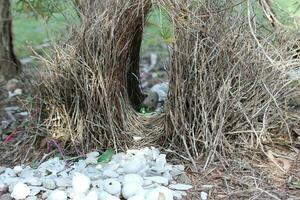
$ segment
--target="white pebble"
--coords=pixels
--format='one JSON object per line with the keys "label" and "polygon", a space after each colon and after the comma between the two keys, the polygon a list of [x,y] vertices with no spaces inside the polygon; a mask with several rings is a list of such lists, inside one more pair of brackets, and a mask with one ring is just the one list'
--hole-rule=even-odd
{"label": "white pebble", "polygon": [[146,159],[142,156],[134,156],[134,157],[125,163],[123,167],[124,168],[124,172],[127,173],[137,173],[141,170],[146,166]]}
{"label": "white pebble", "polygon": [[18,174],[22,171],[22,167],[20,166],[15,166],[13,169],[13,171],[17,174]]}
{"label": "white pebble", "polygon": [[103,186],[104,190],[112,195],[117,196],[119,196],[121,192],[121,186],[120,182],[114,179],[106,179],[105,181],[104,179]]}
{"label": "white pebble", "polygon": [[207,193],[202,191],[200,194],[201,198],[201,200],[207,200],[208,198],[208,194]]}
{"label": "white pebble", "polygon": [[57,190],[52,191],[48,197],[47,199],[50,200],[67,200],[67,195],[64,191],[56,189]]}
{"label": "white pebble", "polygon": [[142,190],[143,192],[143,189],[141,185],[134,182],[130,183],[128,183],[124,184],[122,190],[122,194],[125,199],[127,199],[141,192]]}
{"label": "white pebble", "polygon": [[30,196],[25,199],[27,200],[37,200],[37,197],[35,196]]}
{"label": "white pebble", "polygon": [[157,183],[164,185],[168,185],[168,179],[160,176],[155,176],[151,177],[145,177],[146,180],[149,180],[154,182]]}
{"label": "white pebble", "polygon": [[162,187],[159,187],[149,191],[146,195],[146,196],[145,200],[161,200],[159,199],[168,200],[173,200],[173,195],[171,190],[165,187],[161,186]]}
{"label": "white pebble", "polygon": [[192,188],[192,185],[182,184],[173,184],[169,185],[170,190],[171,189],[180,190],[188,190]]}
{"label": "white pebble", "polygon": [[99,200],[119,200],[121,199],[108,193],[104,191],[100,191],[99,194]]}
{"label": "white pebble", "polygon": [[89,192],[83,200],[98,200],[98,195],[96,191],[93,190]]}
{"label": "white pebble", "polygon": [[143,179],[140,175],[136,174],[128,174],[126,175],[125,175],[123,179],[123,183],[124,185],[128,183],[130,184],[131,183],[135,183],[139,185],[143,185],[144,180]]}
{"label": "white pebble", "polygon": [[13,188],[11,195],[11,197],[15,198],[17,200],[21,199],[25,199],[26,197],[30,195],[30,189],[26,184],[22,183],[17,183]]}
{"label": "white pebble", "polygon": [[90,183],[91,183],[90,179],[86,176],[80,173],[76,172],[75,172],[73,177],[72,182],[73,189],[75,193],[83,193],[87,192],[90,187]]}

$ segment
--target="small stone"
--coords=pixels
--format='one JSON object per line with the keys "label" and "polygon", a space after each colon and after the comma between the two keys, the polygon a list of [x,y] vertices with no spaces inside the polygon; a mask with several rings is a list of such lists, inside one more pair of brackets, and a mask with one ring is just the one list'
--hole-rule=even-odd
{"label": "small stone", "polygon": [[59,190],[56,190],[52,191],[49,195],[48,200],[67,200],[67,194],[63,191]]}
{"label": "small stone", "polygon": [[22,95],[22,89],[18,88],[14,90],[14,94],[17,95]]}
{"label": "small stone", "polygon": [[185,190],[183,191],[188,190],[192,188],[192,185],[182,184],[173,184],[169,185],[170,190],[171,189],[178,190]]}
{"label": "small stone", "polygon": [[143,189],[141,185],[137,183],[133,182],[129,182],[125,184],[124,183],[122,190],[122,194],[125,199],[127,199],[131,197],[136,195],[142,191],[143,191]]}
{"label": "small stone", "polygon": [[98,196],[99,198],[99,200],[119,200],[121,199],[108,193],[104,191],[100,191]]}
{"label": "small stone", "polygon": [[206,192],[202,191],[200,194],[201,200],[207,200],[208,198],[208,194]]}
{"label": "small stone", "polygon": [[70,177],[57,177],[59,178],[55,178],[54,180],[57,187],[68,187],[72,186],[72,181]]}
{"label": "small stone", "polygon": [[24,182],[27,183],[32,186],[41,186],[42,184],[41,180],[39,178],[33,177],[29,177],[25,179]]}
{"label": "small stone", "polygon": [[124,172],[127,173],[137,173],[141,170],[146,166],[146,159],[142,156],[134,156],[134,157],[125,163],[123,167],[124,168]]}
{"label": "small stone", "polygon": [[76,193],[83,193],[87,192],[90,186],[91,182],[91,180],[86,176],[80,173],[76,172],[75,172],[73,177],[72,180],[72,184],[73,188]]}
{"label": "small stone", "polygon": [[98,200],[98,195],[96,191],[94,190],[93,190],[89,192],[88,193],[84,199],[82,200]]}
{"label": "small stone", "polygon": [[172,190],[172,193],[175,199],[182,199],[182,197],[187,195],[187,193],[183,191],[178,191],[174,190],[173,192]]}
{"label": "small stone", "polygon": [[44,186],[46,189],[53,190],[56,188],[56,184],[54,180],[49,178],[45,179],[42,181],[43,188]]}
{"label": "small stone", "polygon": [[25,199],[27,200],[37,200],[39,199],[35,196],[30,196]]}
{"label": "small stone", "polygon": [[129,183],[135,183],[139,185],[143,185],[144,180],[143,179],[140,175],[136,174],[128,174],[124,176],[123,181],[123,185],[125,185]]}
{"label": "small stone", "polygon": [[167,179],[163,177],[158,176],[154,176],[152,177],[145,177],[144,179],[153,181],[153,182],[165,185],[168,185],[168,179]]}
{"label": "small stone", "polygon": [[114,179],[107,179],[103,181],[103,186],[104,190],[112,195],[117,196],[119,196],[121,192],[121,186],[120,182],[119,182]]}
{"label": "small stone", "polygon": [[173,195],[171,190],[165,187],[161,186],[149,191],[145,196],[146,196],[145,200],[159,199],[168,200],[173,200]]}
{"label": "small stone", "polygon": [[39,193],[41,192],[41,187],[31,186],[30,187],[30,196],[35,196]]}
{"label": "small stone", "polygon": [[22,183],[17,183],[13,188],[11,195],[11,197],[15,198],[17,200],[21,199],[25,199],[26,197],[30,195],[30,189],[26,184]]}
{"label": "small stone", "polygon": [[17,174],[18,174],[23,170],[21,166],[15,166],[13,169],[13,171]]}
{"label": "small stone", "polygon": [[95,165],[98,163],[97,158],[93,157],[87,157],[85,160],[86,165],[92,164]]}
{"label": "small stone", "polygon": [[15,172],[13,169],[7,168],[4,173],[4,175],[8,176],[9,177],[16,177],[16,173]]}
{"label": "small stone", "polygon": [[97,158],[99,156],[99,152],[95,151],[93,152],[91,152],[85,155],[88,157],[92,157]]}
{"label": "small stone", "polygon": [[111,178],[116,178],[120,175],[118,173],[110,169],[107,169],[103,171],[103,176]]}

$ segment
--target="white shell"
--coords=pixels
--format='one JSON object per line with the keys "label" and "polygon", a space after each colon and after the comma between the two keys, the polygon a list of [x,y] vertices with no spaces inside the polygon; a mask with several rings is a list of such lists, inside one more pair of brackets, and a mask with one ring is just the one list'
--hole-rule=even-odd
{"label": "white shell", "polygon": [[73,189],[75,193],[83,193],[87,192],[90,187],[91,182],[89,178],[83,174],[76,172],[75,172],[73,177],[72,182]]}
{"label": "white shell", "polygon": [[15,198],[17,200],[21,199],[25,199],[26,197],[30,195],[30,189],[26,184],[22,183],[17,183],[13,188],[11,195],[11,197]]}

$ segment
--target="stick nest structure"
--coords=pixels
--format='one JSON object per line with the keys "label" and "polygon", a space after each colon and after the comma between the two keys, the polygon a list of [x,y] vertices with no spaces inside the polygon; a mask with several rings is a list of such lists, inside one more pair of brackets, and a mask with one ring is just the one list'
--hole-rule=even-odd
{"label": "stick nest structure", "polygon": [[[275,31],[270,32],[255,23],[250,5],[241,4],[235,5],[229,1],[196,1],[162,0],[157,1],[143,0],[122,0],[116,1],[108,0],[93,3],[92,8],[81,8],[90,10],[81,15],[81,25],[75,28],[71,38],[65,45],[56,47],[51,58],[43,59],[48,71],[40,89],[43,106],[43,120],[42,126],[47,128],[48,137],[58,139],[65,149],[71,150],[75,147],[87,151],[94,148],[103,149],[110,147],[121,150],[148,145],[157,145],[170,150],[193,162],[200,157],[205,156],[207,165],[212,161],[235,153],[237,149],[258,149],[263,151],[262,141],[272,134],[272,130],[288,127],[296,119],[287,112],[286,99],[295,94],[291,82],[286,76],[286,72],[296,66],[300,61],[292,58],[292,52],[286,49],[293,44],[291,38]],[[174,40],[170,47],[169,81],[170,85],[168,98],[165,104],[165,113],[145,116],[136,111],[144,97],[139,85],[139,57],[143,31],[150,9],[155,6],[166,12],[172,25]],[[140,136],[142,140],[134,141],[133,136]],[[293,139],[291,134],[287,143],[290,144]]]}

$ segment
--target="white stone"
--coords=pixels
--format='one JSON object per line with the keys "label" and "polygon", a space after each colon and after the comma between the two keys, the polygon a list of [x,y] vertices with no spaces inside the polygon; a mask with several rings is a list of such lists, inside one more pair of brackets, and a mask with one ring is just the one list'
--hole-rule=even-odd
{"label": "white stone", "polygon": [[13,169],[7,168],[4,173],[5,176],[11,177],[15,177],[16,175],[15,171]]}
{"label": "white stone", "polygon": [[13,171],[17,174],[18,174],[24,169],[20,166],[15,166],[13,169]]}
{"label": "white stone", "polygon": [[153,181],[154,182],[165,185],[168,185],[168,179],[160,176],[154,176],[152,177],[145,177],[144,179]]}
{"label": "white stone", "polygon": [[192,188],[192,185],[184,184],[173,184],[169,185],[170,190],[171,189],[178,190],[184,190],[182,191],[188,190]]}
{"label": "white stone", "polygon": [[182,199],[182,197],[187,195],[187,193],[183,191],[172,190],[173,197],[177,199]]}
{"label": "white stone", "polygon": [[26,197],[30,195],[30,189],[26,184],[22,183],[17,183],[13,188],[11,195],[11,197],[15,198],[17,200],[21,199],[25,199]]}
{"label": "white stone", "polygon": [[120,175],[118,173],[111,169],[105,169],[103,172],[103,176],[111,178],[116,178]]}
{"label": "white stone", "polygon": [[97,162],[97,158],[93,157],[87,157],[85,160],[86,165],[93,164],[91,165],[95,165],[99,162]]}
{"label": "white stone", "polygon": [[83,200],[98,200],[98,195],[96,191],[94,190],[93,190],[89,192],[88,193]]}
{"label": "white stone", "polygon": [[184,173],[184,166],[182,165],[176,165],[172,166],[172,169],[170,170],[170,174],[173,176],[177,176],[183,173]]}
{"label": "white stone", "polygon": [[141,185],[134,182],[130,182],[125,184],[124,183],[122,190],[122,196],[126,199],[130,198],[131,197],[136,195],[142,191],[143,191],[143,189]]}
{"label": "white stone", "polygon": [[208,194],[206,192],[202,191],[200,194],[201,200],[207,200],[208,198]]}
{"label": "white stone", "polygon": [[123,184],[125,185],[129,183],[129,184],[131,183],[135,183],[139,185],[143,185],[144,180],[143,179],[140,175],[136,174],[128,174],[124,176],[123,180]]}
{"label": "white stone", "polygon": [[14,90],[14,94],[17,95],[22,95],[22,89],[18,88]]}
{"label": "white stone", "polygon": [[72,182],[71,177],[56,177],[58,178],[54,178],[54,180],[56,184],[56,186],[61,187],[68,187],[72,186]]}
{"label": "white stone", "polygon": [[49,194],[48,199],[49,200],[67,200],[67,196],[66,192],[65,192],[57,189],[53,191]]}
{"label": "white stone", "polygon": [[80,172],[84,171],[87,165],[85,161],[86,160],[80,160],[72,166],[75,170],[75,171]]}
{"label": "white stone", "polygon": [[99,199],[100,200],[119,200],[121,199],[108,193],[104,191],[100,191],[98,195]]}
{"label": "white stone", "polygon": [[76,172],[73,177],[72,182],[72,187],[73,185],[74,192],[79,193],[83,193],[87,192],[90,187],[91,182],[90,178],[89,178],[83,174]]}
{"label": "white stone", "polygon": [[30,196],[25,199],[27,200],[35,200],[39,199],[35,196]]}
{"label": "white stone", "polygon": [[114,179],[107,179],[103,181],[103,187],[105,191],[115,196],[119,196],[121,192],[121,186],[120,182],[119,182]]}
{"label": "white stone", "polygon": [[125,163],[123,167],[124,168],[124,172],[127,173],[137,173],[141,170],[146,166],[146,159],[142,156],[134,156],[134,157]]}
{"label": "white stone", "polygon": [[41,188],[42,187],[33,186],[28,187],[30,188],[30,196],[34,196],[38,194],[39,192],[40,194]]}
{"label": "white stone", "polygon": [[30,184],[28,185],[37,186],[41,186],[42,184],[41,180],[39,178],[35,177],[27,177],[24,181],[24,182]]}
{"label": "white stone", "polygon": [[155,165],[153,169],[155,169],[157,171],[164,171],[165,166],[167,162],[166,161],[166,155],[164,154],[160,154],[156,160]]}
{"label": "white stone", "polygon": [[145,198],[146,196],[145,200],[157,200],[155,199],[159,200],[161,199],[164,200],[173,200],[173,195],[171,190],[165,187],[161,186],[149,191],[149,192],[146,193]]}
{"label": "white stone", "polygon": [[56,188],[56,184],[54,180],[49,178],[47,178],[43,180],[42,183],[43,187],[47,188],[45,189],[54,190]]}
{"label": "white stone", "polygon": [[24,168],[19,174],[19,177],[25,178],[29,177],[33,177],[34,175],[34,171],[29,167]]}
{"label": "white stone", "polygon": [[87,153],[86,156],[88,157],[92,157],[96,158],[100,155],[99,152],[95,151],[93,152]]}
{"label": "white stone", "polygon": [[65,167],[64,162],[62,161],[57,157],[54,158],[49,160],[43,163],[38,167],[38,171],[42,173],[44,175],[48,174],[46,173],[48,172],[53,173],[51,174],[55,175],[59,172],[63,171],[63,170]]}
{"label": "white stone", "polygon": [[132,196],[129,198],[127,199],[130,200],[145,200],[145,195],[146,191],[145,190],[141,190],[141,191],[136,194],[137,195]]}

